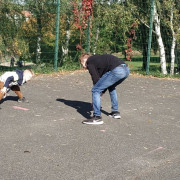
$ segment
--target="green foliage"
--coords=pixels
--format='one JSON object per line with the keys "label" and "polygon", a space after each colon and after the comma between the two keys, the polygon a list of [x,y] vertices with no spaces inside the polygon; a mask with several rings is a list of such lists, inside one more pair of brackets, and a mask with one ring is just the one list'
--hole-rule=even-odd
{"label": "green foliage", "polygon": [[81,68],[81,66],[79,62],[70,61],[67,61],[57,70],[62,71],[72,71],[77,70]]}
{"label": "green foliage", "polygon": [[[101,53],[108,52],[106,53],[120,52],[124,51],[126,44],[127,39],[128,37],[128,33],[132,24],[137,20],[134,17],[130,10],[129,12],[129,7],[123,4],[118,3],[106,4],[102,3],[102,4],[97,3],[94,7],[94,12],[95,10],[94,17],[92,33],[94,35],[92,38],[92,44],[96,44],[96,30],[98,27],[100,32],[99,34],[99,38],[97,44],[97,53]],[[132,10],[135,6],[131,6]]]}
{"label": "green foliage", "polygon": [[[42,63],[44,64],[33,66],[31,66],[31,70],[32,68],[33,70],[36,74],[50,74],[54,72],[55,72],[54,67],[52,64],[49,63],[45,64],[47,63]],[[79,63],[80,62],[69,61],[65,61],[67,62],[64,62],[62,66],[58,68],[58,72],[71,71],[77,70],[81,69],[81,67]]]}
{"label": "green foliage", "polygon": [[[180,74],[177,71],[177,67],[175,67],[176,72],[174,76],[168,75],[164,75],[161,73],[160,64],[157,62],[151,62],[150,65],[150,71],[149,76],[152,76],[162,78],[180,78]],[[132,62],[127,62],[130,69],[130,72],[133,74],[146,75],[146,71],[144,70],[142,70],[142,61],[130,61]]]}
{"label": "green foliage", "polygon": [[[40,46],[39,51],[40,61],[36,71],[45,73],[53,71],[54,57],[55,30],[56,22],[56,0],[24,0],[24,3],[17,3],[17,1],[11,0],[0,0],[0,63],[6,56],[15,55],[25,60],[32,59],[30,60],[36,63],[38,52],[38,45]],[[132,50],[140,52],[140,58],[136,57],[132,57],[132,61],[142,61],[142,55],[143,57],[143,61],[146,62],[149,25],[150,5],[151,1],[149,0],[142,1],[138,0],[121,1],[115,0],[95,0],[93,7],[93,19],[91,23],[90,46],[91,53],[101,54],[110,53],[121,53],[123,58],[125,57],[125,50],[127,47],[127,40],[130,36],[129,32],[131,28],[132,23],[136,22],[139,26],[135,29],[136,37],[132,43]],[[80,41],[80,34],[78,29],[74,25],[73,7],[71,1],[67,0],[61,0],[60,17],[59,53],[59,59],[58,61],[59,69],[70,70],[79,68],[78,57],[81,52],[76,50],[76,46]],[[173,24],[174,31],[178,42],[180,38],[179,26],[179,16],[180,8],[178,0],[167,0],[163,1],[156,1],[161,20],[162,35],[166,50],[166,56],[170,57],[170,53],[172,37],[170,18],[171,7],[173,7],[173,11],[174,15]],[[158,47],[156,35],[153,32],[152,48],[153,52],[158,56]],[[177,42],[176,50],[176,62],[178,64],[180,70],[180,61],[177,57],[180,57],[180,48]],[[81,39],[83,48],[86,49],[87,43],[86,29]],[[152,57],[151,62],[159,62],[159,57]],[[81,0],[76,1],[81,5]],[[171,61],[168,57],[166,61]],[[62,51],[66,48],[67,52]],[[27,13],[25,16],[25,10]],[[28,16],[26,15],[30,12]]]}
{"label": "green foliage", "polygon": [[33,66],[31,67],[36,74],[51,74],[54,70],[54,68],[52,64],[46,63],[48,64],[42,63],[44,64]]}
{"label": "green foliage", "polygon": [[21,24],[23,20],[21,16],[21,12],[22,8],[18,4],[14,3],[11,1],[3,1],[1,0],[0,3],[0,39],[1,43],[0,48],[0,55],[9,54],[9,55],[14,54],[15,56],[15,54],[19,55],[21,52],[20,47],[19,49],[18,43],[20,42],[19,35],[21,31]]}

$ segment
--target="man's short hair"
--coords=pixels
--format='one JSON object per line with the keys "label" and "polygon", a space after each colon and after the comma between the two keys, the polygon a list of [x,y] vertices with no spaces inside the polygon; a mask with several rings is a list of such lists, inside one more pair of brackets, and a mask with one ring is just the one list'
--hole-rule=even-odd
{"label": "man's short hair", "polygon": [[92,55],[89,53],[85,53],[81,54],[81,56],[79,58],[80,63],[82,63],[85,56],[91,57],[90,56]]}

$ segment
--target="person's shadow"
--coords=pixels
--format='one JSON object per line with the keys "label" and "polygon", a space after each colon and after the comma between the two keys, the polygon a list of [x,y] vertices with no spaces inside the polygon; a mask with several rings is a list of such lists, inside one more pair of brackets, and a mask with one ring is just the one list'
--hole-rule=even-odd
{"label": "person's shadow", "polygon": [[[88,119],[89,118],[91,117],[91,113],[93,110],[91,103],[87,102],[73,100],[59,99],[55,99],[58,101],[62,102],[66,105],[67,105],[76,109],[78,113],[79,113],[83,116]],[[109,114],[105,111],[101,109],[101,112],[107,115]]]}

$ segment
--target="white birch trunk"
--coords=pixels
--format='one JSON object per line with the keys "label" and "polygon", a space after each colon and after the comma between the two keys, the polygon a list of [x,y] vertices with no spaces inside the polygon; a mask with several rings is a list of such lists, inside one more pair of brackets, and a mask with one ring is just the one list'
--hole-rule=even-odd
{"label": "white birch trunk", "polygon": [[66,60],[65,56],[66,57],[67,57],[69,50],[69,43],[71,32],[70,31],[70,27],[69,29],[70,25],[70,21],[68,17],[67,19],[67,23],[66,38],[65,44],[66,45],[62,46],[62,54],[63,60]]}
{"label": "white birch trunk", "polygon": [[171,7],[171,11],[170,24],[171,29],[173,38],[172,40],[171,51],[171,64],[170,71],[170,75],[174,75],[174,71],[175,57],[175,52],[176,40],[173,24],[173,7]]}
{"label": "white birch trunk", "polygon": [[166,62],[165,51],[164,45],[161,34],[160,23],[160,19],[158,14],[157,11],[156,5],[154,5],[154,19],[155,31],[157,36],[158,46],[159,44],[160,58],[161,70],[162,74],[167,74]]}
{"label": "white birch trunk", "polygon": [[100,31],[99,28],[100,27],[97,27],[96,34],[95,44],[93,50],[93,54],[95,54],[96,53],[97,45],[98,40]]}
{"label": "white birch trunk", "polygon": [[36,63],[40,63],[41,55],[41,39],[40,35],[37,39],[37,43],[36,56]]}
{"label": "white birch trunk", "polygon": [[176,43],[176,39],[173,35],[173,38],[171,48],[171,65],[170,74],[173,75],[174,75],[174,71],[175,61],[175,49]]}
{"label": "white birch trunk", "polygon": [[67,30],[66,33],[66,41],[64,46],[62,46],[62,49],[63,57],[68,55],[69,50],[68,46],[69,47],[70,34],[70,30]]}

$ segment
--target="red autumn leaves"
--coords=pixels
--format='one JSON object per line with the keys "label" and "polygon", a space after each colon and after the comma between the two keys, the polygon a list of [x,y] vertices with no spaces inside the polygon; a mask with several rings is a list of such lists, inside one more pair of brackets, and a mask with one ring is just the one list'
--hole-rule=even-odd
{"label": "red autumn leaves", "polygon": [[73,7],[74,19],[74,23],[76,27],[80,30],[80,45],[79,43],[76,47],[77,50],[81,50],[83,49],[81,45],[81,38],[84,30],[87,28],[88,24],[89,17],[92,16],[93,12],[93,8],[92,8],[94,1],[95,0],[82,0],[82,1],[80,4],[78,0],[74,0],[72,1]]}
{"label": "red autumn leaves", "polygon": [[87,23],[89,16],[93,15],[92,14],[93,9],[92,11],[93,0],[82,0],[81,4],[78,4],[76,0],[72,2],[73,4],[74,21],[77,28],[80,29],[86,29],[87,25]]}
{"label": "red autumn leaves", "polygon": [[[84,48],[81,46],[82,42],[81,44],[82,35],[84,34],[84,30],[87,28],[88,24],[89,17],[92,17],[93,15],[93,8],[94,0],[82,0],[81,2],[78,0],[72,0],[73,7],[74,19],[74,23],[76,27],[80,30],[80,43],[76,45],[76,49],[81,51]],[[137,25],[137,23],[133,23],[129,32],[129,37],[126,44],[127,48],[125,51],[126,55],[126,59],[130,61],[133,55],[132,44],[132,40],[134,40],[136,38],[135,33],[135,28]]]}
{"label": "red autumn leaves", "polygon": [[126,59],[130,61],[131,61],[131,59],[133,55],[132,44],[132,40],[133,40],[137,37],[135,36],[135,32],[134,28],[138,25],[135,23],[134,22],[131,26],[131,28],[129,32],[129,39],[128,37],[127,42],[126,46],[127,44],[127,49],[125,51],[126,55]]}

